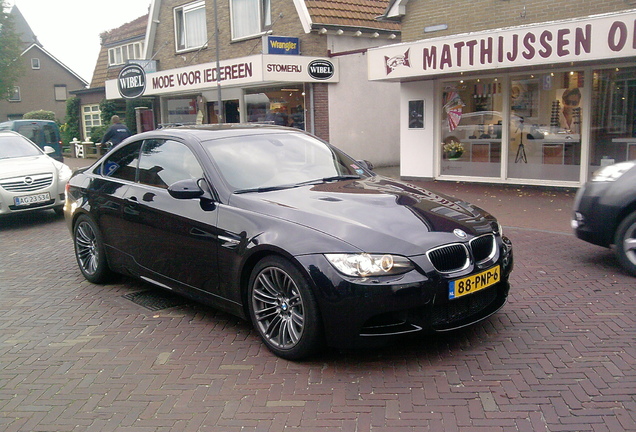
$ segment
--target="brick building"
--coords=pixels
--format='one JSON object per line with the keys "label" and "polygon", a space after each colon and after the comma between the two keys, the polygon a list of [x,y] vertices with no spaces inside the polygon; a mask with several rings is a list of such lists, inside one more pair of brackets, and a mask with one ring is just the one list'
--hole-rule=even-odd
{"label": "brick building", "polygon": [[[145,56],[157,69],[140,71],[133,66],[124,73],[123,80],[106,80],[106,94],[109,99],[134,98],[153,98],[156,121],[161,125],[227,122],[270,122],[304,129],[330,141],[355,157],[369,159],[380,166],[398,162],[398,144],[397,112],[386,108],[398,104],[397,84],[369,82],[367,78],[366,52],[370,48],[385,45],[398,40],[400,24],[375,20],[386,8],[389,0],[348,0],[328,2],[297,0],[219,0],[216,9],[213,1],[154,0],[151,4],[145,43]],[[135,83],[144,85],[137,91],[121,88]]]}
{"label": "brick building", "polygon": [[66,114],[66,101],[70,92],[74,90],[85,88],[88,83],[47,51],[39,41],[17,7],[13,6],[10,12],[15,24],[16,31],[21,37],[23,50],[18,60],[23,64],[23,73],[8,98],[0,99],[0,121],[21,119],[24,114],[31,111],[42,110],[54,112],[57,120],[63,121]]}
{"label": "brick building", "polygon": [[[106,31],[100,34],[101,41],[100,50],[89,88],[71,92],[80,99],[81,133],[81,139],[86,140],[90,138],[92,129],[101,126],[103,122],[101,116],[100,104],[105,98],[105,81],[116,79],[121,69],[130,62],[138,61],[143,58],[144,44],[148,19],[147,14],[117,28]],[[124,118],[126,110],[125,102],[120,101],[118,110]]]}
{"label": "brick building", "polygon": [[[610,0],[601,2],[582,0],[516,2],[512,1],[435,3],[420,1],[392,0],[382,19],[402,23],[402,43],[370,50],[368,55],[370,80],[377,82],[400,82],[401,172],[403,176],[520,184],[577,186],[586,181],[599,166],[636,158],[636,43],[636,12],[633,0]],[[451,141],[462,145],[462,154],[450,153]]]}

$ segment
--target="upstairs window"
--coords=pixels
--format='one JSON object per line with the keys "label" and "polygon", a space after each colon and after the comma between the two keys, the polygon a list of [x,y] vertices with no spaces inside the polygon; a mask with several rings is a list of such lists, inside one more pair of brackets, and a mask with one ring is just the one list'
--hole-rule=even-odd
{"label": "upstairs window", "polygon": [[174,9],[175,19],[175,34],[177,51],[183,51],[198,48],[204,46],[207,42],[207,32],[205,8],[205,1],[197,1]]}
{"label": "upstairs window", "polygon": [[54,85],[54,90],[55,100],[58,101],[66,101],[67,99],[67,86],[65,85]]}
{"label": "upstairs window", "polygon": [[35,70],[40,69],[40,59],[38,58],[31,58],[31,68]]}
{"label": "upstairs window", "polygon": [[8,96],[8,100],[12,102],[20,102],[21,100],[20,86],[14,86],[12,91],[10,91]]}
{"label": "upstairs window", "polygon": [[240,39],[259,35],[268,30],[271,26],[271,7],[270,0],[230,0],[231,8],[232,40]]}
{"label": "upstairs window", "polygon": [[140,41],[111,48],[108,51],[109,66],[114,66],[121,65],[125,64],[128,60],[137,60],[141,59],[143,50],[143,42]]}

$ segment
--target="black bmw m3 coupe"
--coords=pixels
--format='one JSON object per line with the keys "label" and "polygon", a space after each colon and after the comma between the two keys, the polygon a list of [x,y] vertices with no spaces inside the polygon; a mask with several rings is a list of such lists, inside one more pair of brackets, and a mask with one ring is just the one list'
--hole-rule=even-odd
{"label": "black bmw m3 coupe", "polygon": [[413,333],[446,331],[473,324],[495,313],[505,304],[509,290],[508,278],[513,266],[512,247],[493,215],[467,203],[409,183],[375,175],[364,162],[356,161],[339,150],[309,134],[296,129],[261,125],[219,125],[165,129],[138,134],[121,143],[90,167],[74,174],[67,187],[65,214],[73,239],[78,266],[85,278],[94,283],[105,283],[113,273],[130,275],[252,321],[268,349],[287,360],[307,357],[325,344],[337,347],[362,346]]}

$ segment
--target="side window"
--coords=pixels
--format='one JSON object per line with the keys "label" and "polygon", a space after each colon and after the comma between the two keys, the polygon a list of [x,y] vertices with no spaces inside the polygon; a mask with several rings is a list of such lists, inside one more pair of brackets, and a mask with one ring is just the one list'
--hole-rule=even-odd
{"label": "side window", "polygon": [[29,139],[35,143],[38,143],[38,139],[37,136],[39,132],[39,128],[38,127],[34,125],[29,124],[27,125],[19,126],[17,132]]}
{"label": "side window", "polygon": [[44,139],[45,144],[54,144],[58,141],[56,137],[55,131],[52,126],[45,125],[43,129]]}
{"label": "side window", "polygon": [[167,188],[174,183],[181,180],[192,179],[198,179],[203,177],[203,171],[198,161],[190,149],[183,144],[172,140],[146,140],[144,144],[139,165],[139,182],[145,184],[163,188]]}
{"label": "side window", "polygon": [[136,179],[136,171],[139,158],[140,149],[142,142],[138,141],[125,146],[118,150],[103,163],[101,172],[103,176],[115,178],[134,182]]}

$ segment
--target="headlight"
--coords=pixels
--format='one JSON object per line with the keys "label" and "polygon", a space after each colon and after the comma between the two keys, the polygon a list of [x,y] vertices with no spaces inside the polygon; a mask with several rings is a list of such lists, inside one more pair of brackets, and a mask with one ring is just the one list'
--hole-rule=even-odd
{"label": "headlight", "polygon": [[340,272],[346,275],[356,277],[367,277],[402,274],[408,272],[414,268],[410,260],[406,257],[386,254],[385,255],[360,253],[362,254],[324,254],[328,261]]}
{"label": "headlight", "polygon": [[73,173],[71,169],[66,164],[58,163],[58,179],[61,183],[65,183],[69,180]]}
{"label": "headlight", "polygon": [[633,168],[636,163],[631,161],[623,162],[612,165],[607,166],[600,169],[594,173],[591,180],[594,182],[608,182],[615,181],[619,178],[626,172]]}

